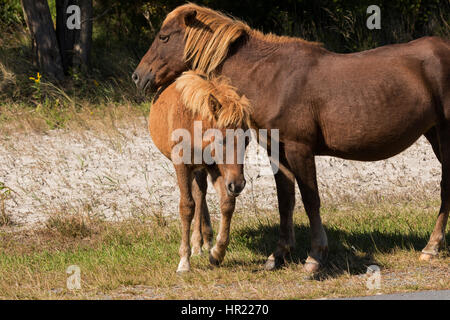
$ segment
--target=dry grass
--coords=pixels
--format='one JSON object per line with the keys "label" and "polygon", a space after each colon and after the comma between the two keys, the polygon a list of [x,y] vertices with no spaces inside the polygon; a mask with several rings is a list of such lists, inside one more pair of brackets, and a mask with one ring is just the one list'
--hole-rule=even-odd
{"label": "dry grass", "polygon": [[12,190],[2,182],[0,180],[0,226],[9,226],[13,224],[11,219],[9,215],[6,210],[6,200],[10,198]]}
{"label": "dry grass", "polygon": [[[261,212],[255,217],[241,212],[234,217],[232,235],[229,251],[222,266],[218,268],[210,267],[206,254],[192,259],[193,272],[180,276],[175,273],[178,257],[178,247],[180,239],[178,220],[167,220],[162,224],[152,218],[113,223],[91,218],[84,214],[69,216],[62,213],[51,218],[43,229],[14,232],[4,228],[0,233],[0,298],[95,299],[99,298],[126,299],[141,298],[156,299],[299,299],[340,297],[433,289],[448,289],[450,285],[449,254],[445,250],[435,262],[427,263],[418,261],[419,251],[424,246],[433,227],[438,203],[433,201],[412,203],[379,203],[375,205],[356,204],[350,207],[323,208],[323,216],[330,242],[330,252],[329,263],[321,274],[312,278],[302,270],[302,266],[309,246],[308,225],[304,211],[295,214],[297,247],[285,268],[274,272],[263,271],[263,262],[275,245],[278,234],[278,218],[275,212]],[[368,266],[373,264],[380,266],[382,278],[381,289],[377,291],[367,289],[365,272]],[[82,289],[74,291],[67,290],[65,284],[68,276],[65,271],[69,265],[77,265],[81,268]],[[218,215],[213,215],[213,223],[217,231]]]}

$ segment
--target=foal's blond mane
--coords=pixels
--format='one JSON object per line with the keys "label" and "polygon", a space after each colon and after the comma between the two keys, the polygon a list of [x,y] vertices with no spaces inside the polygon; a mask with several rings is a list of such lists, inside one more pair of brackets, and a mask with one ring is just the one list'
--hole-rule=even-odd
{"label": "foal's blond mane", "polygon": [[251,126],[250,118],[251,108],[250,101],[244,96],[240,96],[227,77],[221,76],[215,77],[208,79],[205,74],[195,71],[186,71],[176,81],[176,89],[180,92],[182,101],[186,108],[194,114],[198,114],[203,119],[213,122],[215,127],[223,129],[235,127],[239,128],[243,127],[250,128]]}
{"label": "foal's blond mane", "polygon": [[228,54],[230,45],[240,37],[244,35],[255,37],[271,43],[278,43],[297,42],[306,43],[314,45],[321,45],[314,42],[309,42],[300,38],[296,38],[283,36],[279,36],[272,34],[264,34],[261,32],[250,28],[246,23],[217,11],[191,3],[176,7],[167,17],[164,23],[191,9],[196,10],[196,16],[193,22],[186,27],[185,34],[185,38],[184,59],[192,64],[192,69],[200,71],[209,75],[224,61]]}

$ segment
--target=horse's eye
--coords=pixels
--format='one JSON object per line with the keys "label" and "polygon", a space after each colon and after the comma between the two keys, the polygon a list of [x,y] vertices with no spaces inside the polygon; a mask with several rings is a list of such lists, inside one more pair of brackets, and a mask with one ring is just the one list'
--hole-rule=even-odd
{"label": "horse's eye", "polygon": [[159,38],[163,43],[165,43],[169,40],[169,36],[160,35]]}

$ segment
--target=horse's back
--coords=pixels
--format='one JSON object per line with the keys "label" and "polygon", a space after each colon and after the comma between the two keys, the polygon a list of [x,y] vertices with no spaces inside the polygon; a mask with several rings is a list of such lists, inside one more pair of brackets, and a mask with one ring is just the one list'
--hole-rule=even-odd
{"label": "horse's back", "polygon": [[[445,40],[434,37],[428,37],[400,45],[386,46],[356,54],[342,55],[332,55],[324,60],[321,66],[317,68],[317,76],[312,76],[308,92],[315,92],[320,102],[317,112],[323,137],[323,153],[358,160],[378,160],[390,157],[404,150],[426,131],[440,120],[441,114],[435,111],[442,105],[446,88],[448,93],[449,63],[448,59],[449,47]],[[450,104],[447,113],[450,117]]]}

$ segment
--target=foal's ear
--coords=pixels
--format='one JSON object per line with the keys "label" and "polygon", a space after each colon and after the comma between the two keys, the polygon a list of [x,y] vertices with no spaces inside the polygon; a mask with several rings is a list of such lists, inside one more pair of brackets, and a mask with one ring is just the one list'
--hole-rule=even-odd
{"label": "foal's ear", "polygon": [[194,9],[190,9],[183,13],[181,17],[183,21],[186,26],[192,23],[194,20],[197,14],[197,11]]}
{"label": "foal's ear", "polygon": [[208,105],[211,113],[216,121],[218,120],[218,114],[221,107],[221,105],[220,103],[214,95],[210,94],[209,97]]}

